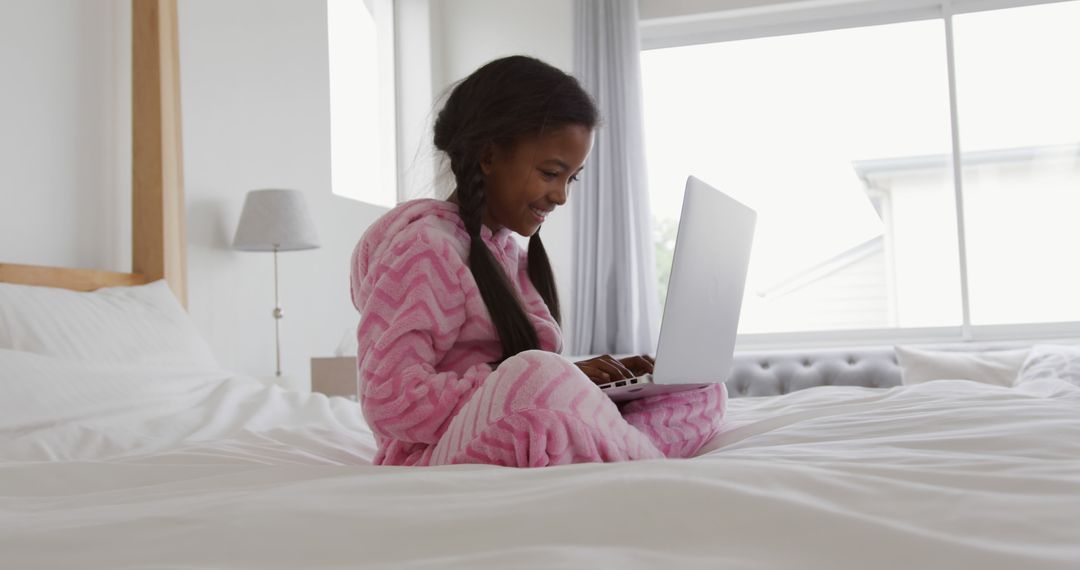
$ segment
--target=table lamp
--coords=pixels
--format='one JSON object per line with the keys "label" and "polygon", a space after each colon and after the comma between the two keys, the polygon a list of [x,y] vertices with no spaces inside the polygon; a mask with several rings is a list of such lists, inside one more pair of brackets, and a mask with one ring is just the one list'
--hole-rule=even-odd
{"label": "table lamp", "polygon": [[282,251],[292,251],[319,248],[315,227],[302,192],[295,190],[274,189],[250,190],[246,196],[238,227],[233,244],[234,249],[244,251],[269,251],[274,253],[274,308],[272,313],[275,325],[276,369],[275,376],[281,377],[280,321],[284,316],[278,300],[278,271],[277,252]]}

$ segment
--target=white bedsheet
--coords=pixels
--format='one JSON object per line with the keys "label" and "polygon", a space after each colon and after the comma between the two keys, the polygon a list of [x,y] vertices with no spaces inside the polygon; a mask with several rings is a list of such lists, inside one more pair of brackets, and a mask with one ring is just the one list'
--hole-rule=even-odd
{"label": "white bedsheet", "polygon": [[367,465],[375,446],[353,402],[290,392],[217,371],[93,367],[0,350],[0,568],[404,568],[429,567],[492,568],[1007,568],[1080,568],[1080,388],[1051,379],[1009,389],[961,381],[939,381],[887,390],[821,387],[777,397],[732,399],[727,430],[697,459],[518,470],[493,467],[387,468]]}

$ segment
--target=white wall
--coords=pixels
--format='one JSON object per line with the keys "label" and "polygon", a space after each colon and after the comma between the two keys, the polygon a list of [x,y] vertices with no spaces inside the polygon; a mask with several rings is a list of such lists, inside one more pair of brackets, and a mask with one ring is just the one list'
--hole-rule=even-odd
{"label": "white wall", "polygon": [[[536,57],[571,73],[573,62],[573,25],[571,0],[555,0],[540,2],[529,0],[430,0],[431,91],[436,99],[445,93],[452,85],[488,61],[510,55],[521,54]],[[548,218],[541,232],[555,274],[561,302],[566,346],[572,329],[572,196],[566,206],[558,209]],[[430,108],[414,110],[414,116],[434,115],[437,103],[429,98],[426,104]],[[417,153],[406,151],[406,160]],[[420,136],[414,133],[409,140],[419,140]],[[430,130],[422,135],[430,140]],[[449,193],[444,188],[442,197]]]}
{"label": "white wall", "polygon": [[[265,377],[273,373],[272,259],[269,254],[233,252],[229,247],[247,190],[279,186],[305,190],[323,242],[322,249],[281,254],[283,368],[295,386],[307,387],[310,356],[329,355],[358,319],[349,299],[348,255],[362,233],[384,210],[332,195],[330,188],[328,58],[325,2],[302,0],[180,0],[179,15],[185,183],[188,212],[189,312],[224,365],[239,372]],[[0,261],[127,270],[130,265],[129,3],[125,0],[6,0],[0,4],[0,67],[6,75],[0,95],[0,154],[4,183],[0,188]]]}
{"label": "white wall", "polygon": [[130,270],[130,208],[122,216],[118,200],[126,199],[130,205],[130,95],[128,86],[130,43],[114,41],[118,28],[127,29],[129,18],[114,0],[6,0],[0,3],[0,69],[3,73],[0,106],[0,262],[121,270]]}
{"label": "white wall", "polygon": [[330,356],[344,333],[356,327],[357,315],[349,298],[348,265],[352,248],[369,224],[386,210],[332,195],[330,181],[329,93],[326,3],[306,0],[182,0],[179,11],[185,168],[188,207],[190,312],[222,361],[230,368],[261,376],[273,372],[272,261],[271,254],[234,252],[229,247],[247,190],[280,186],[305,191],[324,247],[316,250],[280,253],[283,369],[299,388],[308,386],[310,356]]}
{"label": "white wall", "polygon": [[571,0],[536,2],[531,0],[433,0],[433,22],[438,23],[437,46],[432,46],[437,56],[433,63],[436,69],[436,93],[463,78],[485,62],[504,56],[518,54],[534,56],[564,70],[571,71],[573,64],[573,25]]}

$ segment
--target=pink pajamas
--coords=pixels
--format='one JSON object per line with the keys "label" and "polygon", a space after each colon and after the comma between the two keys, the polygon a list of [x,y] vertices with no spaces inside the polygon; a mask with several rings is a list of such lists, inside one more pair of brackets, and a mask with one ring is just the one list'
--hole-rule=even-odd
{"label": "pink pajamas", "polygon": [[722,383],[700,391],[654,397],[625,404],[622,412],[571,362],[554,353],[534,350],[521,353],[507,360],[487,378],[451,421],[431,456],[431,464],[478,463],[531,467],[595,461],[615,461],[669,457],[689,457],[716,433],[718,419],[722,416],[726,395]]}
{"label": "pink pajamas", "polygon": [[718,432],[727,399],[723,383],[697,390],[647,398],[616,406],[570,361],[557,354],[562,344],[561,331],[526,274],[527,255],[504,227],[493,234],[484,226],[481,235],[515,288],[540,341],[540,349],[514,355],[493,370],[489,364],[501,357],[500,341],[466,262],[469,239],[454,204],[437,200],[415,200],[399,205],[369,228],[354,251],[351,274],[353,303],[362,314],[357,334],[362,409],[380,447],[374,462],[392,465],[433,465],[457,463],[481,463],[525,467],[572,463],[690,456]]}

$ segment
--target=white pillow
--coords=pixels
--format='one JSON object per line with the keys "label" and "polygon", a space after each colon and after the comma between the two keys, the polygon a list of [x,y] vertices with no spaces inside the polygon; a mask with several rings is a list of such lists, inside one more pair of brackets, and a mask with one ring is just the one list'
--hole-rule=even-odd
{"label": "white pillow", "polygon": [[1018,384],[1025,382],[1049,378],[1061,379],[1080,387],[1080,346],[1060,345],[1037,345],[1032,348],[1028,357],[1020,369],[1017,380]]}
{"label": "white pillow", "polygon": [[111,363],[152,364],[181,364],[218,368],[218,364],[205,340],[200,336],[191,320],[164,281],[157,281],[146,285],[104,288],[93,292],[79,292],[56,288],[0,283],[0,348],[25,351],[80,361]]}
{"label": "white pillow", "polygon": [[900,346],[894,346],[902,374],[902,385],[911,385],[939,379],[961,379],[1001,386],[1014,386],[1020,367],[1026,359],[1030,349],[970,352],[956,352],[932,351]]}

